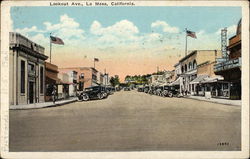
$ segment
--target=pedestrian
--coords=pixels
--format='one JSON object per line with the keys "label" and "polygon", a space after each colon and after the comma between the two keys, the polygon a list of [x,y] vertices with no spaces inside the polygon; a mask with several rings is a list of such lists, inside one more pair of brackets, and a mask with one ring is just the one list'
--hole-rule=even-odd
{"label": "pedestrian", "polygon": [[53,102],[55,105],[56,97],[56,87],[57,86],[53,85],[52,96]]}

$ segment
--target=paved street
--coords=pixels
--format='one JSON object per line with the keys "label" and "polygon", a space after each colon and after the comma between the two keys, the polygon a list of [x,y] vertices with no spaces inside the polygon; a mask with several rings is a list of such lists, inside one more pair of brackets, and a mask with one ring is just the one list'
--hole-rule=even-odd
{"label": "paved street", "polygon": [[[27,110],[10,110],[10,151],[115,151],[152,150],[240,150],[241,109],[240,106],[232,106],[199,101],[191,99],[177,98],[164,98],[134,91],[121,91],[114,94],[103,100],[95,100],[87,102],[77,102],[57,107]],[[226,145],[220,145],[220,143],[226,143]]]}

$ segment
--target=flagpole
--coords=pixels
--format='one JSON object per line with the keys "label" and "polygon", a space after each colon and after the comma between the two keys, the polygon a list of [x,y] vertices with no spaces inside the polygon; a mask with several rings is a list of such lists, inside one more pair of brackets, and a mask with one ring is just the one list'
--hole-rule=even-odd
{"label": "flagpole", "polygon": [[185,52],[185,56],[187,56],[187,28],[185,28],[186,39]]}
{"label": "flagpole", "polygon": [[51,53],[52,49],[51,36],[51,32],[50,34],[50,38],[49,36],[50,40],[50,64],[51,62]]}

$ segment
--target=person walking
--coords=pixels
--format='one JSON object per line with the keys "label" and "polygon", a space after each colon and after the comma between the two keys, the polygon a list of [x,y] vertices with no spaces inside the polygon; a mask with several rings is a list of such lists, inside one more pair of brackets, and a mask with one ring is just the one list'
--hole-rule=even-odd
{"label": "person walking", "polygon": [[56,87],[57,86],[53,85],[53,89],[52,94],[53,103],[55,104],[56,98]]}

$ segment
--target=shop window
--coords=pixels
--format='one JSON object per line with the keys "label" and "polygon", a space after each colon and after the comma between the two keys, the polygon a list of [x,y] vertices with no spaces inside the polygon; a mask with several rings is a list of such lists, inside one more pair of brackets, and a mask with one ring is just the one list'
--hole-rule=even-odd
{"label": "shop window", "polygon": [[40,93],[43,93],[44,91],[44,71],[43,67],[40,67]]}
{"label": "shop window", "polygon": [[21,60],[21,80],[20,78],[21,82],[21,93],[25,93],[25,61]]}

